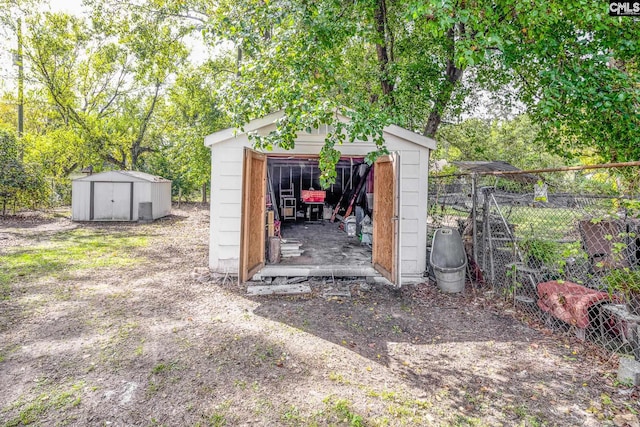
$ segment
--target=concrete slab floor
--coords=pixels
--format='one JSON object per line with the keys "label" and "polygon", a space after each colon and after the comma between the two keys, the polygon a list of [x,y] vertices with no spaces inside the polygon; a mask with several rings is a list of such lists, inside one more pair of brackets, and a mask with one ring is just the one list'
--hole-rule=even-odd
{"label": "concrete slab floor", "polygon": [[281,235],[283,239],[295,239],[303,243],[300,249],[305,250],[300,257],[282,258],[280,265],[350,265],[354,266],[371,265],[371,248],[367,245],[362,245],[357,237],[350,237],[343,231],[339,229],[339,222],[332,223],[328,220],[320,223],[305,223],[301,221],[293,222],[283,222],[281,229]]}

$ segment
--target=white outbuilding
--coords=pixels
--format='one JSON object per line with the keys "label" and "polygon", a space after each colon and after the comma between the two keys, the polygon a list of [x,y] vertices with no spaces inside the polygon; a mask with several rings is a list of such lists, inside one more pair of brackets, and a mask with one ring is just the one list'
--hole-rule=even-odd
{"label": "white outbuilding", "polygon": [[[293,150],[284,150],[278,147],[268,152],[256,152],[247,133],[254,132],[265,135],[274,130],[283,113],[278,112],[250,122],[242,130],[226,129],[207,136],[204,143],[211,149],[212,159],[209,267],[215,272],[239,276],[241,282],[256,278],[284,276],[383,276],[397,285],[422,281],[427,267],[427,217],[428,173],[430,152],[437,147],[434,140],[394,125],[384,127],[383,136],[390,155],[381,157],[370,167],[364,163],[366,154],[376,149],[373,141],[358,141],[334,147],[342,153],[336,169],[336,184],[320,192],[318,160],[327,133],[333,131],[329,126],[298,133]],[[280,252],[283,257],[266,255],[272,247],[274,227],[276,237],[281,230]],[[359,238],[347,233],[347,227],[357,220]],[[277,218],[273,228],[270,223],[273,214]],[[329,253],[319,255],[315,253],[324,250]],[[339,116],[339,120],[348,121],[347,117]],[[362,252],[361,248],[368,249],[368,254]]]}
{"label": "white outbuilding", "polygon": [[109,171],[86,176],[72,181],[72,219],[76,221],[122,221],[153,220],[170,214],[171,208],[171,181],[161,177],[137,171]]}

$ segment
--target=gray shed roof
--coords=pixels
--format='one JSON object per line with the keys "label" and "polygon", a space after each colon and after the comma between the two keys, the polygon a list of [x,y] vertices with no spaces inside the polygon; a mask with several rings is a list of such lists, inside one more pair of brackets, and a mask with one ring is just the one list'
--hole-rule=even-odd
{"label": "gray shed roof", "polygon": [[119,181],[124,177],[131,181],[161,182],[172,182],[169,180],[161,177],[138,171],[108,171],[90,175],[73,180],[76,181],[108,181],[113,180],[114,177],[120,177]]}
{"label": "gray shed roof", "polygon": [[[274,124],[284,116],[284,111],[282,110],[267,115],[261,118],[255,119],[244,125],[243,130],[232,128],[225,129],[206,136],[204,145],[210,147],[221,142],[227,141],[247,132],[256,131]],[[435,140],[406,129],[400,127],[396,125],[388,125],[383,130],[383,134],[389,134],[405,140],[414,144],[433,150],[435,150],[437,144]],[[346,116],[336,113],[337,118],[344,122],[350,120]]]}
{"label": "gray shed roof", "polygon": [[536,183],[540,178],[536,175],[528,173],[504,161],[453,161],[452,163],[460,168],[471,172],[486,173],[505,171],[512,172],[521,172],[523,173],[499,175],[503,178],[523,183]]}

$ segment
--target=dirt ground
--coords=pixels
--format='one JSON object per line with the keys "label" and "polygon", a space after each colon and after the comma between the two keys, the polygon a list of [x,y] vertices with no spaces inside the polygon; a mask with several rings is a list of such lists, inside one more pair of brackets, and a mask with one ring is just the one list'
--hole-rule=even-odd
{"label": "dirt ground", "polygon": [[246,289],[228,278],[194,274],[194,269],[208,265],[208,209],[200,205],[184,205],[169,218],[150,224],[77,224],[60,215],[36,214],[24,217],[0,219],[0,267],[8,254],[31,247],[45,247],[59,235],[74,229],[105,235],[120,232],[147,238],[145,246],[114,251],[112,257],[130,257],[135,263],[19,276],[0,299],[0,425],[213,426],[335,425],[356,426],[400,425],[557,426],[638,425],[639,390],[616,381],[617,359],[586,344],[525,323],[488,289],[467,289],[466,295],[446,296],[431,283],[407,287],[399,291],[355,280],[349,282],[352,298],[323,297],[325,290],[337,285],[328,281],[311,282],[312,294],[304,297],[246,297]]}

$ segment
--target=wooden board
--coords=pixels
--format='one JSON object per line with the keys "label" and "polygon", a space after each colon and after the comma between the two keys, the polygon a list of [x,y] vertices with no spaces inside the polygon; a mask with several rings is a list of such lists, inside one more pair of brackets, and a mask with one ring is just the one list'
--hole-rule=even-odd
{"label": "wooden board", "polygon": [[311,287],[307,284],[287,284],[283,285],[268,285],[260,286],[262,285],[250,286],[247,287],[247,295],[256,295],[260,296],[265,295],[294,295],[307,294],[311,293]]}
{"label": "wooden board", "polygon": [[245,147],[243,170],[243,188],[241,218],[241,238],[240,245],[239,278],[240,282],[244,283],[263,267],[265,263],[265,218],[266,208],[265,203],[266,181],[266,170],[267,160],[265,155]]}
{"label": "wooden board", "polygon": [[274,211],[269,211],[268,210],[267,215],[268,236],[269,237],[274,237],[275,233],[275,223],[274,225],[275,218]]}
{"label": "wooden board", "polygon": [[398,239],[399,231],[398,204],[398,187],[397,160],[395,155],[390,155],[379,158],[376,162],[374,168],[374,197],[372,261],[374,268],[393,284],[399,284]]}

